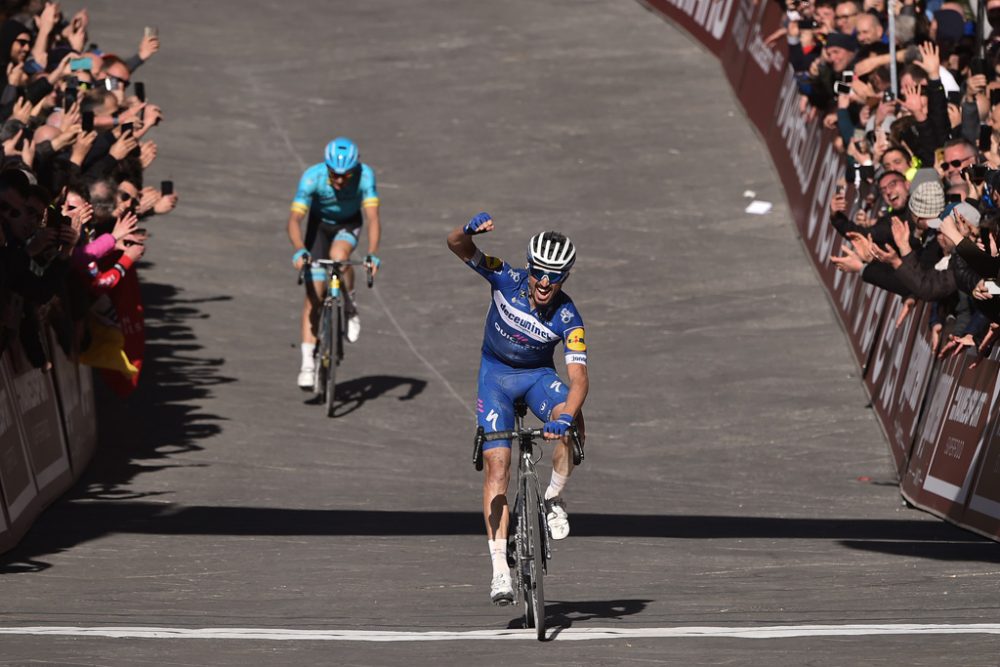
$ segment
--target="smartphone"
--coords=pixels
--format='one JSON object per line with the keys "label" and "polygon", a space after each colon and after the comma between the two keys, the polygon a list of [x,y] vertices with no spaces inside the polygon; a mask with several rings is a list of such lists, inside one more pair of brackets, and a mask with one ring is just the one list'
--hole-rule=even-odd
{"label": "smartphone", "polygon": [[990,105],[993,106],[1000,104],[1000,88],[994,88],[990,90]]}
{"label": "smartphone", "polygon": [[985,284],[988,293],[992,295],[1000,295],[1000,286],[995,281],[991,280],[986,280]]}
{"label": "smartphone", "polygon": [[144,83],[138,81],[133,84],[136,97],[138,98],[140,102],[146,102],[146,95],[144,85]]}
{"label": "smartphone", "polygon": [[980,126],[980,129],[978,141],[978,147],[981,152],[986,152],[990,150],[993,130],[992,126],[984,124]]}
{"label": "smartphone", "polygon": [[133,123],[129,122],[121,124],[122,135],[123,134],[127,132],[132,132],[134,127]]}
{"label": "smartphone", "polygon": [[945,203],[959,203],[963,200],[961,194],[955,193],[951,194],[945,194]]}
{"label": "smartphone", "polygon": [[92,66],[92,58],[88,57],[70,59],[70,71],[90,70]]}
{"label": "smartphone", "polygon": [[161,186],[160,189],[163,196],[172,195],[174,191],[173,182],[172,180],[165,180],[161,182]]}
{"label": "smartphone", "polygon": [[155,26],[144,26],[144,37],[158,37],[158,28]]}
{"label": "smartphone", "polygon": [[988,72],[984,58],[976,57],[970,60],[970,70],[972,75],[984,75]]}
{"label": "smartphone", "polygon": [[63,95],[63,110],[69,110],[77,100],[78,96],[78,88],[75,86],[67,86]]}
{"label": "smartphone", "polygon": [[817,22],[813,18],[809,18],[798,21],[799,28],[802,30],[815,30],[818,26]]}
{"label": "smartphone", "polygon": [[962,96],[961,92],[957,91],[951,91],[947,93],[947,99],[949,104],[952,104],[957,106],[961,106]]}
{"label": "smartphone", "polygon": [[834,92],[837,94],[849,94],[851,91],[851,87],[850,83],[845,82],[841,81],[834,82]]}
{"label": "smartphone", "polygon": [[839,183],[836,187],[836,194],[842,196],[846,193],[846,185],[840,184]]}
{"label": "smartphone", "polygon": [[85,111],[81,113],[82,119],[82,128],[83,132],[89,132],[93,131],[94,127],[94,111]]}
{"label": "smartphone", "polygon": [[984,164],[974,164],[962,170],[969,175],[970,180],[974,183],[980,183],[984,182],[987,174],[988,167]]}
{"label": "smartphone", "polygon": [[891,102],[895,100],[895,94],[890,90],[886,90],[883,94],[883,102]]}

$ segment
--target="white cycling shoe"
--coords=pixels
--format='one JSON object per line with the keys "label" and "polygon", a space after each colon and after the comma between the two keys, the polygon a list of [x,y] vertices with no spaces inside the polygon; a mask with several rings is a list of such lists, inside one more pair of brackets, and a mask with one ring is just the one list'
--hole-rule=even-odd
{"label": "white cycling shoe", "polygon": [[570,532],[569,522],[565,502],[559,495],[546,501],[547,510],[547,522],[551,536],[555,540],[561,540],[566,538]]}
{"label": "white cycling shoe", "polygon": [[314,389],[315,377],[315,370],[313,369],[302,368],[298,375],[297,384],[300,389],[304,391],[311,391]]}
{"label": "white cycling shoe", "polygon": [[346,340],[350,343],[356,343],[360,337],[361,323],[358,315],[356,311],[347,314]]}
{"label": "white cycling shoe", "polygon": [[500,606],[513,605],[514,597],[511,579],[509,572],[502,572],[494,575],[492,580],[490,593],[493,604]]}

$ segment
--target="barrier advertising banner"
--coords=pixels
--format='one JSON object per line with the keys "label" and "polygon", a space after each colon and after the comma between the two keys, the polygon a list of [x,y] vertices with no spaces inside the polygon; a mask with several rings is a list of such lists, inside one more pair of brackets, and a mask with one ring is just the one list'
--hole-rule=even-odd
{"label": "barrier advertising banner", "polygon": [[18,342],[14,341],[10,344],[8,358],[11,362],[12,375],[11,384],[19,414],[23,437],[42,503],[46,505],[57,497],[72,484],[72,476],[61,425],[62,424],[51,373],[45,373],[31,366]]}
{"label": "barrier advertising banner", "polygon": [[[973,369],[968,369],[969,359],[963,354],[948,363],[956,368],[951,390],[942,410],[941,424],[933,441],[933,449],[925,451],[926,464],[921,461],[922,477],[919,490],[903,487],[912,493],[921,506],[941,514],[957,514],[966,502],[976,462],[986,438],[986,428],[992,406],[996,401],[998,362],[985,358]],[[941,403],[932,403],[928,427],[934,428],[933,421]],[[947,385],[950,372],[943,372],[941,386]],[[945,395],[943,389],[935,398]]]}
{"label": "barrier advertising banner", "polygon": [[58,399],[65,440],[68,446],[70,466],[74,473],[79,474],[89,461],[96,446],[96,422],[92,405],[92,387],[90,396],[84,396],[82,375],[90,376],[90,368],[77,365],[64,352],[51,333],[49,339],[56,393]]}
{"label": "barrier advertising banner", "polygon": [[36,485],[22,437],[17,408],[12,390],[13,383],[8,359],[3,355],[0,359],[0,489],[9,522],[13,524],[18,522],[25,510],[37,495]]}
{"label": "barrier advertising banner", "polygon": [[897,325],[905,301],[899,296],[893,296],[885,316],[885,320],[874,348],[868,372],[864,379],[872,402],[872,406],[885,430],[898,477],[902,477],[908,462],[920,407],[918,399],[924,395],[924,388],[933,363],[929,341],[916,333],[926,331],[930,310],[920,303]]}

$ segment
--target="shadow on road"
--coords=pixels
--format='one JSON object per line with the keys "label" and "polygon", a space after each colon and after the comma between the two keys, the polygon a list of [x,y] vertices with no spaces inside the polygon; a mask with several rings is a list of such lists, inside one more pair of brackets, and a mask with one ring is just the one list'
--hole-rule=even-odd
{"label": "shadow on road", "polygon": [[[554,630],[545,640],[555,639],[562,630],[569,628],[575,623],[593,620],[610,619],[619,620],[624,617],[640,613],[645,609],[652,600],[642,600],[633,599],[629,600],[547,602],[545,606],[546,626]],[[508,625],[508,629],[525,629],[525,624],[523,615],[512,620]]]}
{"label": "shadow on road", "polygon": [[[400,401],[410,400],[422,393],[428,383],[424,380],[404,377],[383,375],[376,375],[346,380],[337,384],[335,391],[335,417],[342,417],[360,408],[366,403],[371,400],[377,399],[401,387],[407,387],[404,394],[394,397]],[[318,397],[312,397],[304,401],[308,404],[319,404]]]}
{"label": "shadow on road", "polygon": [[[196,356],[202,346],[196,342],[190,321],[209,317],[200,309],[205,303],[230,300],[229,295],[203,299],[185,299],[177,287],[145,281],[142,286],[146,331],[146,342],[142,374],[138,389],[124,399],[109,390],[96,372],[94,382],[97,398],[98,446],[93,459],[76,485],[59,501],[44,513],[18,547],[0,557],[0,572],[47,569],[48,564],[36,560],[38,556],[68,548],[81,541],[124,528],[113,517],[123,515],[115,509],[123,502],[126,507],[139,498],[160,494],[135,492],[129,489],[130,482],[140,474],[186,465],[170,460],[176,455],[203,449],[199,442],[219,434],[223,417],[202,411],[200,407],[215,386],[234,381],[221,373],[224,359]],[[94,512],[86,520],[101,525],[98,530],[72,531],[75,537],[68,539],[56,535],[66,530],[60,518],[66,509],[79,506],[80,501],[94,504]]]}
{"label": "shadow on road", "polygon": [[[19,571],[19,564],[45,553],[53,553],[113,532],[164,535],[313,536],[482,536],[482,515],[478,512],[441,512],[283,509],[279,508],[186,506],[121,499],[106,501],[88,499],[58,503],[46,513],[43,530],[33,531],[22,545],[0,560],[0,572]],[[761,517],[576,513],[572,515],[573,537],[701,539],[813,539],[839,542],[849,548],[946,561],[1000,562],[1000,551],[995,543],[938,521],[779,518]]]}

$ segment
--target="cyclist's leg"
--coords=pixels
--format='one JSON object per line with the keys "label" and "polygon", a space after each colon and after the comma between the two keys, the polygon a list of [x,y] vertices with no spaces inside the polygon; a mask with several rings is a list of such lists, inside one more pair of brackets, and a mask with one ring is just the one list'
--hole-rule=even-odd
{"label": "cyclist's leg", "polygon": [[[510,520],[507,493],[509,484],[511,455],[511,444],[508,439],[484,443],[483,511],[492,570],[491,599],[495,604],[505,604],[513,601],[513,592],[507,558],[507,540]],[[514,425],[513,402],[505,390],[504,375],[505,367],[483,358],[480,365],[477,400],[477,422],[487,432],[512,429]]]}
{"label": "cyclist's leg", "polygon": [[[562,539],[569,535],[569,522],[562,494],[574,467],[571,452],[571,444],[567,435],[555,443],[552,456],[552,473],[549,484],[544,494],[549,510],[547,519],[553,539]],[[546,421],[559,415],[564,407],[568,389],[552,368],[544,373],[526,394],[526,401],[533,412],[539,419]],[[582,435],[582,413],[577,421]]]}
{"label": "cyclist's leg", "polygon": [[[347,261],[357,245],[363,222],[360,211],[356,215],[349,219],[336,225],[336,233],[331,251],[330,258],[336,261]],[[342,272],[346,289],[349,293],[353,294],[355,282],[354,277],[354,267],[348,265]]]}
{"label": "cyclist's leg", "polygon": [[[361,325],[354,299],[354,276],[353,267],[347,266],[341,271],[344,281],[343,292],[345,296],[345,313],[347,317],[346,328],[346,337],[349,343],[353,343],[357,341],[360,335]],[[347,261],[357,244],[357,234],[360,230],[360,223],[353,227],[350,223],[336,225],[337,231],[330,249],[330,258],[336,261]]]}
{"label": "cyclist's leg", "polygon": [[[305,390],[313,386],[313,374],[315,370],[314,357],[320,312],[320,305],[326,289],[325,272],[321,267],[312,267],[307,278],[301,322],[302,343],[300,347],[302,358],[297,384]],[[311,257],[324,257],[329,250],[331,238],[323,223],[311,215],[308,224],[306,240]]]}

